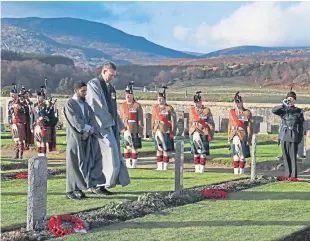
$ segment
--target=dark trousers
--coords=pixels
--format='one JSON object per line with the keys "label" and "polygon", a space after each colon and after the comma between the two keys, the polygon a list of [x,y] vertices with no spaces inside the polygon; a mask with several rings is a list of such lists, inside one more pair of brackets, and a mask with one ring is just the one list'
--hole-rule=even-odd
{"label": "dark trousers", "polygon": [[281,141],[282,150],[283,158],[285,169],[285,176],[289,177],[293,177],[297,178],[297,159],[298,143],[296,142]]}

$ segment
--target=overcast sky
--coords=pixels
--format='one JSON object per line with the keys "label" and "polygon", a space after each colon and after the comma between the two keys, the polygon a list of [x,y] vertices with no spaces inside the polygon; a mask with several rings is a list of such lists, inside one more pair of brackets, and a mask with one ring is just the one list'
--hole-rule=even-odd
{"label": "overcast sky", "polygon": [[169,48],[180,50],[207,53],[215,50],[242,45],[281,46],[310,46],[310,2],[2,2],[1,11],[2,17],[75,17],[105,23],[133,35],[142,36],[151,41]]}

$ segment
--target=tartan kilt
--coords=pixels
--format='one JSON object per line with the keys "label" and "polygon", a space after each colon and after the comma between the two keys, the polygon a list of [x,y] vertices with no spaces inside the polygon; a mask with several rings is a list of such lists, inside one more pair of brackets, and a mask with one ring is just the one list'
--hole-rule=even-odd
{"label": "tartan kilt", "polygon": [[[163,133],[164,135],[164,140],[167,148],[168,149],[164,151],[170,152],[168,151],[173,151],[175,150],[174,145],[174,141],[173,137],[171,140],[170,137],[170,133]],[[155,150],[158,150],[158,146],[155,136],[153,136],[154,143],[155,147]]]}
{"label": "tartan kilt", "polygon": [[[51,128],[54,128],[49,126],[44,126],[42,127],[41,128],[41,133],[43,137],[43,142],[48,142],[46,143],[52,142],[53,138]],[[35,139],[39,142],[41,141],[37,138]],[[43,134],[42,132],[43,130]]]}
{"label": "tartan kilt", "polygon": [[[242,151],[241,149],[242,155],[245,157],[243,158],[247,158],[251,157],[250,151],[250,147],[251,146],[247,145],[246,140],[248,138],[243,138],[245,139],[240,141],[241,143]],[[235,148],[235,144],[234,146],[233,141],[232,139],[230,142],[230,149],[231,153],[230,153],[232,157],[235,155],[236,155],[240,156],[239,155]]]}
{"label": "tartan kilt", "polygon": [[[204,152],[206,153],[199,153],[201,154],[205,154],[203,155],[209,156],[210,154],[210,150],[208,138],[208,135],[201,135],[200,133],[200,137],[202,141],[202,143],[206,151]],[[198,153],[193,141],[193,135],[190,135],[190,141],[191,149],[191,153],[195,155],[195,154],[199,154]]]}
{"label": "tartan kilt", "polygon": [[26,144],[33,145],[34,143],[34,136],[32,132],[31,133],[31,128],[30,124],[26,124],[25,127],[25,131],[26,137],[25,137],[26,139],[25,140]]}
{"label": "tartan kilt", "polygon": [[[19,123],[17,124],[16,124],[18,131],[18,137],[20,141],[25,141],[26,137],[26,131],[25,124]],[[12,138],[14,141],[14,135],[12,127],[11,126],[11,132]],[[15,138],[17,138],[16,136]]]}
{"label": "tartan kilt", "polygon": [[[133,143],[134,149],[138,149],[142,148],[142,144],[141,137],[138,136],[138,133],[134,134],[131,134],[132,139]],[[121,137],[123,146],[126,147],[127,145],[127,143],[124,138],[124,136],[122,133]]]}

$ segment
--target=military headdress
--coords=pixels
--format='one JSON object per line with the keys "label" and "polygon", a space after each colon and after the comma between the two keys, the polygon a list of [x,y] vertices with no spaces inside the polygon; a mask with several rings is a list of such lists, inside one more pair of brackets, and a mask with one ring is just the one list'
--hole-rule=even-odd
{"label": "military headdress", "polygon": [[200,102],[202,98],[200,94],[201,94],[201,91],[197,91],[195,95],[194,96],[194,102],[196,103]]}
{"label": "military headdress", "polygon": [[292,90],[294,86],[294,84],[293,82],[290,86],[290,91],[287,93],[286,98],[291,97],[295,99],[296,101],[297,98],[296,93],[293,91]]}
{"label": "military headdress", "polygon": [[158,97],[162,97],[166,98],[166,89],[168,89],[168,87],[166,86],[162,86],[163,90],[161,93],[159,90],[158,95]]}
{"label": "military headdress", "polygon": [[131,81],[128,85],[125,90],[125,93],[129,94],[133,94],[133,81]]}
{"label": "military headdress", "polygon": [[12,83],[13,87],[13,89],[11,89],[11,93],[18,93],[17,89],[17,85],[14,83]]}
{"label": "military headdress", "polygon": [[20,93],[19,91],[19,96],[23,96],[27,93],[29,93],[31,97],[31,89],[29,89],[27,90],[23,84],[21,87]]}
{"label": "military headdress", "polygon": [[41,96],[45,97],[45,86],[41,86],[40,89],[40,91],[36,91],[37,95],[37,96]]}
{"label": "military headdress", "polygon": [[239,95],[240,92],[239,91],[235,94],[234,98],[234,102],[237,103],[239,103],[243,101],[243,97],[242,99],[241,95]]}

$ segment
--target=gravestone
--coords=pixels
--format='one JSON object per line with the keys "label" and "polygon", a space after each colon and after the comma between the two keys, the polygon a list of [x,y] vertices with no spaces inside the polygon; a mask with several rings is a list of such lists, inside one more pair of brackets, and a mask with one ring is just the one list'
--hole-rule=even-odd
{"label": "gravestone", "polygon": [[228,132],[228,125],[229,119],[227,118],[221,118],[220,127],[220,131],[222,132],[226,132],[224,133]]}
{"label": "gravestone", "polygon": [[271,134],[278,134],[279,132],[279,125],[271,125]]}
{"label": "gravestone", "polygon": [[148,113],[145,113],[144,116],[144,125],[143,134],[143,138],[151,138],[152,136],[151,122],[152,120],[152,114]]}
{"label": "gravestone", "polygon": [[260,131],[260,123],[263,122],[263,117],[259,116],[253,116],[252,120],[253,122],[253,133],[259,133]]}
{"label": "gravestone", "polygon": [[182,141],[178,141],[176,144],[175,165],[175,189],[176,195],[180,195],[182,191],[183,187],[183,177],[184,159],[184,142]]}
{"label": "gravestone", "polygon": [[176,127],[176,132],[175,136],[183,136],[184,134],[184,112],[177,112],[177,119],[176,123],[177,129]]}
{"label": "gravestone", "polygon": [[268,123],[266,122],[260,122],[260,126],[259,129],[260,127],[260,132],[258,133],[264,134],[268,134]]}
{"label": "gravestone", "polygon": [[219,116],[213,116],[215,127],[215,132],[219,132],[220,131],[221,117]]}
{"label": "gravestone", "polygon": [[1,132],[5,131],[3,117],[3,108],[1,105],[0,110],[0,123],[1,127],[0,125],[0,130]]}
{"label": "gravestone", "polygon": [[44,156],[37,156],[30,159],[28,163],[28,191],[27,214],[27,231],[33,230],[41,228],[46,217],[47,195],[47,158]]}
{"label": "gravestone", "polygon": [[256,178],[256,137],[255,133],[252,137],[252,153],[251,157],[252,155],[251,164],[251,180],[255,180]]}
{"label": "gravestone", "polygon": [[184,129],[183,134],[184,138],[187,138],[189,135],[189,118],[185,118],[184,116]]}

